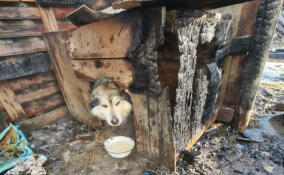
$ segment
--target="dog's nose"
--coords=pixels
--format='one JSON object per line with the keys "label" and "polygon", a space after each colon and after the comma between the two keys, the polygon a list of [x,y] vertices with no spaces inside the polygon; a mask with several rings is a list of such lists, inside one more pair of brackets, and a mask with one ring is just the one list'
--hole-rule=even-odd
{"label": "dog's nose", "polygon": [[118,124],[119,120],[116,118],[112,118],[111,123],[115,125]]}

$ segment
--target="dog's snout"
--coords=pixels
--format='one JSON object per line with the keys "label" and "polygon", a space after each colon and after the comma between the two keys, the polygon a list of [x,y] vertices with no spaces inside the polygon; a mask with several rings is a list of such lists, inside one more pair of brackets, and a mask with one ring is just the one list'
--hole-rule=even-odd
{"label": "dog's snout", "polygon": [[117,125],[119,121],[116,117],[113,117],[111,121],[112,124]]}

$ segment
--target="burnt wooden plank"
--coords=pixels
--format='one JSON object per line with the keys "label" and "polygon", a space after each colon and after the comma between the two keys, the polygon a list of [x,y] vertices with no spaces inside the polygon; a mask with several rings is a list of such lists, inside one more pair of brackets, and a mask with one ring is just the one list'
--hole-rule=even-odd
{"label": "burnt wooden plank", "polygon": [[[237,104],[239,84],[239,80],[240,74],[242,67],[243,61],[247,55],[246,53],[242,55],[237,55],[232,57],[228,59],[226,64],[225,67],[227,70],[226,74],[228,74],[227,82],[222,85],[225,92],[223,92],[223,104],[226,105],[232,105],[236,106]],[[233,37],[245,37],[249,35],[251,35],[256,16],[257,9],[256,7],[258,6],[259,0],[255,1],[249,2],[242,4],[240,10],[239,8],[240,14],[240,15],[236,17],[239,18],[236,24],[233,25],[235,25]]]}
{"label": "burnt wooden plank", "polygon": [[67,109],[64,105],[63,107],[58,108],[49,112],[36,117],[30,119],[24,120],[18,123],[22,131],[23,130],[25,132],[29,132],[33,130],[35,130],[47,125],[60,119],[61,119],[66,116],[67,112]]}
{"label": "burnt wooden plank", "polygon": [[33,102],[27,106],[25,104],[24,109],[24,110],[26,114],[26,117],[30,117],[39,113],[41,113],[48,110],[55,108],[59,106],[61,106],[65,104],[63,97],[61,95],[57,95],[57,96],[44,100],[40,100],[40,101]]}
{"label": "burnt wooden plank", "polygon": [[42,39],[35,37],[29,37],[27,38],[21,38],[20,40],[9,42],[11,41],[4,41],[0,43],[0,48],[1,52],[0,53],[0,57],[7,56],[19,55],[24,54],[39,52],[46,51],[46,47]]}
{"label": "burnt wooden plank", "polygon": [[64,32],[53,32],[51,33],[47,33],[43,34],[43,37],[48,49],[57,79],[61,89],[69,111],[72,116],[81,122],[86,124],[91,127],[94,128],[101,126],[101,123],[94,117],[90,114],[88,105],[90,96],[88,90],[89,87],[87,83],[77,78],[76,77],[75,73],[72,68],[71,59],[66,50],[64,42],[66,35]]}
{"label": "burnt wooden plank", "polygon": [[49,60],[48,55],[47,53],[38,53],[34,54],[31,54],[15,56],[5,58],[0,60],[0,71],[1,69],[0,76],[0,80],[14,79],[17,78],[21,77],[35,74],[50,71],[50,64]]}
{"label": "burnt wooden plank", "polygon": [[[16,25],[2,26],[0,29],[0,39],[9,38],[25,37],[32,36],[41,36],[42,32],[46,31],[45,30],[44,25],[40,24],[38,25]],[[59,31],[60,30],[67,30],[74,29],[75,27],[74,25],[70,24],[58,24]]]}
{"label": "burnt wooden plank", "polygon": [[15,91],[21,90],[23,89],[32,87],[32,86],[41,84],[52,81],[55,81],[56,79],[53,73],[51,72],[46,72],[48,73],[44,73],[21,78],[8,81],[8,83],[12,90]]}
{"label": "burnt wooden plank", "polygon": [[276,0],[260,0],[260,5],[256,17],[256,21],[254,25],[253,33],[251,42],[249,48],[248,55],[244,61],[242,67],[239,84],[237,109],[236,110],[237,115],[235,115],[232,123],[235,128],[239,130],[245,130],[248,125],[252,111],[252,108],[254,104],[255,98],[259,85],[266,60],[268,56],[269,50],[276,27],[281,8],[282,1]]}
{"label": "burnt wooden plank", "polygon": [[77,76],[77,77],[90,81],[92,81],[100,77],[107,77],[111,78],[120,86],[124,88],[128,88],[132,82],[133,80],[133,71],[131,66],[129,62],[128,62],[124,59],[98,59],[94,60],[72,60],[72,66]]}
{"label": "burnt wooden plank", "polygon": [[31,102],[42,98],[47,97],[53,94],[60,92],[60,90],[58,86],[57,85],[53,85],[53,86],[37,89],[37,90],[22,94],[19,94],[16,96],[20,104]]}
{"label": "burnt wooden plank", "polygon": [[9,84],[5,81],[0,81],[0,105],[5,109],[8,114],[10,119],[14,122],[15,122],[20,119],[20,118],[25,116],[25,113],[21,105],[14,92],[9,86]]}
{"label": "burnt wooden plank", "polygon": [[[199,139],[204,132],[215,120],[219,103],[217,99],[219,95],[218,89],[219,89],[221,78],[221,72],[216,62],[216,53],[222,46],[222,42],[226,42],[226,35],[229,28],[230,20],[225,20],[215,13],[204,13],[195,11],[195,17],[187,18],[176,18],[174,31],[178,40],[177,44],[179,50],[178,54],[180,63],[178,73],[178,81],[176,91],[176,101],[174,117],[173,118],[174,136],[176,140],[176,148],[178,155],[185,149],[190,149],[193,144]],[[183,12],[177,15],[184,16]]]}
{"label": "burnt wooden plank", "polygon": [[156,97],[143,95],[134,94],[130,94],[132,99],[135,131],[136,139],[136,143],[137,151],[150,159],[154,159],[159,160],[168,167],[171,171],[175,171],[176,159],[174,139],[173,136],[172,123],[168,96],[167,89],[163,89],[161,95]]}
{"label": "burnt wooden plank", "polygon": [[144,16],[142,11],[135,11],[131,12],[122,14],[103,21],[100,21],[79,27],[69,32],[66,32],[65,37],[67,49],[72,59],[73,58],[79,59],[90,58],[124,58],[130,55],[140,44],[143,36],[142,35],[143,25],[142,27],[143,16]]}

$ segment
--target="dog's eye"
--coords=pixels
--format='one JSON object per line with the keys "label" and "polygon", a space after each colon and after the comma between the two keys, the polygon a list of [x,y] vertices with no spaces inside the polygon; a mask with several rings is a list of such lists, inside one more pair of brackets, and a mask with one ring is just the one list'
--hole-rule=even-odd
{"label": "dog's eye", "polygon": [[120,101],[119,101],[114,105],[119,105],[120,103]]}
{"label": "dog's eye", "polygon": [[107,105],[101,105],[102,107],[107,108]]}

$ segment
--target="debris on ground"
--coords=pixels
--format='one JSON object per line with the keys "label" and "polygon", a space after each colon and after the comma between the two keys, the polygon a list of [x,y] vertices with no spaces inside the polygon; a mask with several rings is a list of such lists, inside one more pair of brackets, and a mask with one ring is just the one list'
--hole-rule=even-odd
{"label": "debris on ground", "polygon": [[43,166],[47,159],[44,155],[37,154],[33,154],[24,161],[22,160],[17,162],[16,166],[12,169],[8,171],[5,175],[46,175],[47,173],[44,167]]}

